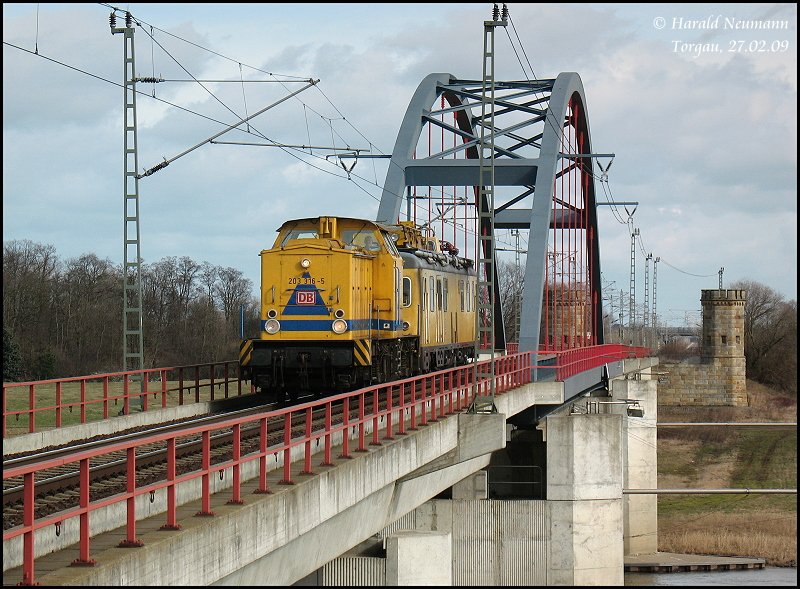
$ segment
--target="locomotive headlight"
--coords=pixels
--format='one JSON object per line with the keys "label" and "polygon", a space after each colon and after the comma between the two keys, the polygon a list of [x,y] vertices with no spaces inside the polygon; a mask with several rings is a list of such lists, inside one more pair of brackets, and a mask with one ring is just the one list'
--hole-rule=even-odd
{"label": "locomotive headlight", "polygon": [[337,319],[332,322],[332,329],[334,333],[339,334],[344,334],[347,330],[347,322],[343,319]]}
{"label": "locomotive headlight", "polygon": [[300,263],[302,268],[306,269],[310,267],[311,262],[308,258],[304,259]]}
{"label": "locomotive headlight", "polygon": [[272,335],[280,331],[280,322],[275,319],[270,319],[265,322],[264,330],[269,334]]}

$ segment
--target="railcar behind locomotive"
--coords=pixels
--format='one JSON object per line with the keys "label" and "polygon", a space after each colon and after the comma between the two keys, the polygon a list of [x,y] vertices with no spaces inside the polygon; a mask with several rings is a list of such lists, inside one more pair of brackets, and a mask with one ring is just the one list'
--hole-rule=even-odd
{"label": "railcar behind locomotive", "polygon": [[273,248],[261,252],[261,300],[259,337],[242,341],[239,359],[243,371],[262,392],[280,398],[306,391],[329,394],[468,363],[474,355],[476,278],[472,260],[457,256],[458,250],[405,221],[393,226],[354,218],[327,216],[286,221],[280,228]]}

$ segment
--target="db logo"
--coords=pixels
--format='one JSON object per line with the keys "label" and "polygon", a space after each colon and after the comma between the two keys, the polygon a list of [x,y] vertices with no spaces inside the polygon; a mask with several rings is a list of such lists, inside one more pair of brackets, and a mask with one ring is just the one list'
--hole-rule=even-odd
{"label": "db logo", "polygon": [[311,291],[296,291],[296,301],[298,305],[314,305],[316,302],[316,297],[315,292]]}

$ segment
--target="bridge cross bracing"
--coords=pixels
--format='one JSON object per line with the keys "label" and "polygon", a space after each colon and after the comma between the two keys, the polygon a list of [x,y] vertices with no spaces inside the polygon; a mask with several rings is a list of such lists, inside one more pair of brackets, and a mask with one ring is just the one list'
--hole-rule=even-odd
{"label": "bridge cross bracing", "polygon": [[[484,237],[493,225],[478,213],[488,205],[478,201],[488,192],[481,184],[481,164],[487,133],[492,143],[494,175],[494,229],[528,230],[523,292],[518,313],[520,351],[561,350],[603,344],[599,247],[591,140],[582,83],[577,73],[563,73],[551,80],[496,81],[493,116],[483,114],[482,80],[461,80],[447,73],[434,73],[424,78],[411,100],[397,136],[376,220],[393,224],[400,218],[406,200],[405,217],[425,226],[441,227],[439,237],[455,244],[467,257],[495,259],[495,252],[476,251],[487,247]],[[496,346],[504,349],[506,340],[498,276],[489,281],[495,288],[494,330]],[[498,264],[487,264],[496,273]]]}

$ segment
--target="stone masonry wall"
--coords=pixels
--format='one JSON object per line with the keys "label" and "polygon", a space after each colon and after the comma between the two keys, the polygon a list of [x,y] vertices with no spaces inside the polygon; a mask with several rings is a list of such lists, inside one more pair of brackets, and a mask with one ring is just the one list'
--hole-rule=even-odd
{"label": "stone masonry wall", "polygon": [[703,334],[701,358],[699,363],[664,364],[662,369],[669,374],[659,378],[658,391],[659,403],[670,405],[748,406],[744,349],[744,307],[746,299],[746,290],[702,290],[701,301],[703,308]]}

